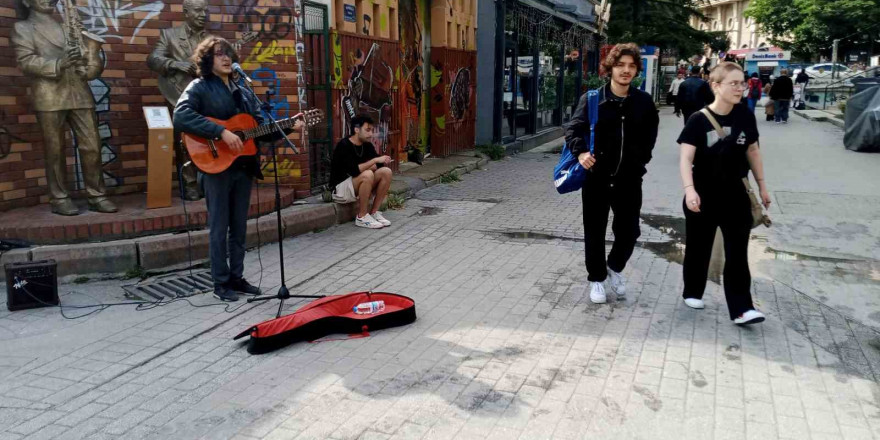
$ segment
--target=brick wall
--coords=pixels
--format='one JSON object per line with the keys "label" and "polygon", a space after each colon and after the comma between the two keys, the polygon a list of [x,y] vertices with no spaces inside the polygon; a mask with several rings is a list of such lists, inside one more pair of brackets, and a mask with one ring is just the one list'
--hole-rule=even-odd
{"label": "brick wall", "polygon": [[[110,195],[144,192],[146,179],[146,128],[141,107],[147,105],[163,105],[165,101],[157,87],[157,74],[147,68],[146,59],[162,29],[183,24],[182,0],[106,2],[99,0],[78,0],[84,26],[93,33],[103,36],[108,43],[104,45],[106,65],[101,78],[91,84],[96,95],[103,148],[105,178]],[[18,69],[10,38],[13,25],[17,21],[14,0],[0,0],[0,211],[47,202],[41,132],[32,109],[28,89],[29,82]],[[294,15],[293,0],[210,0],[208,32],[233,40],[249,30],[258,31],[259,39],[244,46],[240,54],[242,66],[263,84],[255,89],[262,95],[270,81],[277,86],[277,115],[294,115],[298,107]],[[309,194],[308,150],[304,148],[299,156],[285,149],[281,150],[279,175],[284,183],[295,187],[298,197]],[[72,143],[68,138],[67,160],[69,189],[77,189],[76,160]],[[264,173],[271,178],[273,170],[264,168]],[[297,134],[291,137],[301,146]]]}

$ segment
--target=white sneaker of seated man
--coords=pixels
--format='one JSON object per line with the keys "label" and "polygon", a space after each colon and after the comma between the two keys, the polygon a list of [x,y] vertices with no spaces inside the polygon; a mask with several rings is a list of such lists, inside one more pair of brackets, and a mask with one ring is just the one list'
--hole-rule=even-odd
{"label": "white sneaker of seated man", "polygon": [[361,217],[356,217],[355,224],[356,226],[371,229],[380,229],[385,226],[370,214],[366,214],[365,216]]}

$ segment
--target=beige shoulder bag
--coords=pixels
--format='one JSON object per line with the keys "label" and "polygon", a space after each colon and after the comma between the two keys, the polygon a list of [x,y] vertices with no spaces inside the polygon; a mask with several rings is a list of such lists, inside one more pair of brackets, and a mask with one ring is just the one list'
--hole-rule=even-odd
{"label": "beige shoulder bag", "polygon": [[[755,228],[761,225],[768,227],[770,227],[772,222],[769,216],[764,211],[764,209],[759,200],[757,195],[751,187],[748,177],[744,177],[742,180],[751,202],[752,228]],[[706,117],[715,129],[719,137],[719,140],[727,136],[720,125],[706,107],[700,110]]]}

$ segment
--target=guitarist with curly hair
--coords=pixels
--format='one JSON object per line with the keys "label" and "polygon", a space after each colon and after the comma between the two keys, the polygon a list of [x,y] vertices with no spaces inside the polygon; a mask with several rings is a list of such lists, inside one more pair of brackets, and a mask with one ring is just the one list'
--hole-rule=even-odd
{"label": "guitarist with curly hair", "polygon": [[[224,301],[237,301],[238,294],[259,295],[261,290],[244,280],[243,275],[248,212],[253,181],[255,177],[263,179],[257,155],[241,155],[224,171],[213,174],[203,173],[203,183],[208,210],[209,244],[212,277],[214,284],[214,296]],[[256,98],[250,91],[240,86],[233,77],[233,64],[239,59],[232,45],[225,39],[218,37],[209,37],[200,43],[193,56],[198,72],[198,78],[192,81],[183,92],[175,107],[173,122],[176,130],[204,138],[214,142],[222,141],[233,152],[240,153],[244,147],[243,140],[236,134],[210,119],[225,120],[242,113],[251,115],[261,125],[263,120]],[[293,129],[299,130],[304,123],[298,120]]]}

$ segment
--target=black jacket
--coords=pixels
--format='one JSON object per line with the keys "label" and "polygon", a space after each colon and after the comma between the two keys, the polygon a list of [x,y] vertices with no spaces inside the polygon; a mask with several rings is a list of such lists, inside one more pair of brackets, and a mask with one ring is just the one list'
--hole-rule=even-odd
{"label": "black jacket", "polygon": [[[224,127],[209,120],[206,117],[224,120],[228,119],[240,113],[246,113],[252,115],[260,125],[264,121],[257,105],[250,96],[250,93],[236,86],[231,91],[219,77],[212,75],[207,77],[193,80],[181,95],[174,109],[173,122],[175,130],[208,139],[219,140]],[[232,166],[242,166],[250,175],[263,179],[258,156],[240,156]]]}
{"label": "black jacket", "polygon": [[776,100],[792,100],[794,95],[793,88],[793,84],[791,78],[787,76],[781,76],[775,80],[772,86],[769,94],[771,99]]}
{"label": "black jacket", "polygon": [[690,76],[680,86],[675,105],[675,110],[685,113],[685,120],[693,113],[714,102],[714,94],[707,82],[698,77]]}
{"label": "black jacket", "polygon": [[[592,173],[607,177],[640,179],[646,172],[646,165],[651,159],[658,132],[659,119],[658,111],[650,94],[630,86],[628,96],[619,102],[607,98],[611,93],[610,84],[599,90],[599,116],[595,131],[595,148],[596,162]],[[565,127],[565,135],[566,143],[575,156],[589,150],[590,123],[588,114],[587,95],[585,92],[581,98],[571,120]]]}

